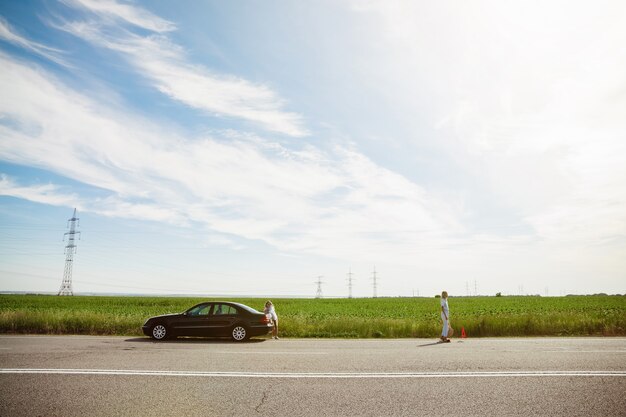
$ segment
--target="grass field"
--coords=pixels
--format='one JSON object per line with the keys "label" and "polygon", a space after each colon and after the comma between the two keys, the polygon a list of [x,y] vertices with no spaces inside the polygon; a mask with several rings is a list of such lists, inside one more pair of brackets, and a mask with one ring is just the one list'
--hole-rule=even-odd
{"label": "grass field", "polygon": [[[453,297],[449,299],[451,322],[458,334],[463,326],[469,337],[494,336],[568,336],[589,335],[626,336],[626,296],[530,297]],[[396,338],[409,337],[437,337],[440,333],[439,300],[434,298],[368,298],[362,299],[273,299],[280,321],[280,335],[286,337]],[[0,295],[0,333],[7,333],[117,335],[141,335],[140,327],[148,317],[166,313],[182,312],[198,302],[210,300],[205,298],[129,297],[109,297],[81,296],[65,297],[34,295]],[[262,311],[265,299],[230,299],[240,302]]]}

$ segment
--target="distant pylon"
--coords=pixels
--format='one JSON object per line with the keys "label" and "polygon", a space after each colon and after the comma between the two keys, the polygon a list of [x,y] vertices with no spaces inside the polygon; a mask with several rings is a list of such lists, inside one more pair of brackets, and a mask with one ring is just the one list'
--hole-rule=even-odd
{"label": "distant pylon", "polygon": [[350,267],[348,274],[348,282],[349,294],[348,298],[353,298],[352,291],[352,283],[353,277],[352,279],[353,273],[351,272],[351,268]]}
{"label": "distant pylon", "polygon": [[374,269],[372,274],[373,286],[373,297],[376,298],[377,298],[377,275],[376,268],[374,265]]}
{"label": "distant pylon", "polygon": [[317,286],[316,297],[314,298],[321,298],[323,297],[322,292],[322,288],[321,286],[323,282],[320,280],[324,277],[322,276],[318,276],[318,280],[316,282]]}
{"label": "distant pylon", "polygon": [[73,295],[72,284],[72,276],[73,258],[76,251],[76,247],[75,236],[78,235],[80,240],[80,232],[75,230],[79,225],[79,220],[75,207],[72,218],[68,220],[68,226],[71,231],[64,233],[64,241],[66,236],[68,236],[68,241],[65,250],[66,258],[63,279],[58,295]]}

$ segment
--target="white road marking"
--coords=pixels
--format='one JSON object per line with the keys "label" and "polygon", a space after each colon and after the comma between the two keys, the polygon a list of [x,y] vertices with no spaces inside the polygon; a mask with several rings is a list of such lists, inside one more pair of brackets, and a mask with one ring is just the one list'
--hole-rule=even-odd
{"label": "white road marking", "polygon": [[626,349],[622,349],[624,350],[548,350],[542,352],[551,353],[626,353]]}
{"label": "white road marking", "polygon": [[[617,336],[613,337],[598,337],[590,336],[550,338],[548,337],[536,337],[530,336],[526,338],[512,338],[502,337],[498,338],[484,337],[486,338],[476,337],[463,339],[457,338],[452,339],[452,342],[462,343],[479,342],[489,343],[494,342],[502,342],[506,343],[515,342],[532,343],[555,342],[559,343],[580,342],[599,342],[603,344],[614,342],[622,343],[626,342],[626,337]],[[425,338],[407,338],[385,339],[345,339],[323,338],[283,338],[282,340],[291,343],[298,342],[303,343],[307,343],[313,340],[317,343],[328,343],[340,341],[348,343],[353,342],[363,343],[400,342],[411,343],[417,341],[431,341],[435,342],[439,339]],[[136,335],[107,336],[97,335],[53,335],[33,334],[29,335],[25,334],[6,334],[0,335],[0,339],[37,338],[41,339],[46,338],[66,338],[92,340],[103,339],[143,339],[150,341],[148,337]]]}
{"label": "white road marking", "polygon": [[320,352],[314,351],[316,352],[296,351],[264,351],[260,350],[258,351],[216,351],[210,353],[225,354],[241,354],[264,355],[269,354],[284,355],[328,355],[328,352]]}
{"label": "white road marking", "polygon": [[59,339],[66,338],[64,339],[79,340],[90,340],[94,341],[99,340],[120,340],[132,338],[140,338],[137,336],[100,336],[78,335],[40,335],[35,334],[31,335],[4,335],[0,336],[0,339],[10,340],[13,339],[44,339],[48,338]]}
{"label": "white road marking", "polygon": [[177,371],[143,370],[116,370],[94,369],[42,369],[20,368],[0,368],[0,374],[51,374],[74,375],[111,375],[134,376],[162,376],[195,377],[247,378],[347,378],[359,378],[363,379],[376,378],[453,378],[502,377],[626,377],[626,371],[505,371],[483,372],[428,372],[406,373],[284,373],[232,372],[211,372]]}
{"label": "white road marking", "polygon": [[[605,350],[575,350],[569,349],[571,350],[541,350],[533,349],[532,352],[535,353],[626,353],[626,349],[610,350],[609,349]],[[532,350],[526,349],[507,349],[500,352],[529,352]]]}
{"label": "white road marking", "polygon": [[528,338],[492,338],[488,337],[484,338],[476,337],[471,339],[469,338],[463,340],[468,341],[501,342],[505,343],[516,342],[536,343],[551,342],[562,343],[577,342],[599,342],[603,343],[612,342],[624,342],[626,338],[622,337],[587,337],[583,336],[579,337],[573,337],[549,338],[528,336]]}

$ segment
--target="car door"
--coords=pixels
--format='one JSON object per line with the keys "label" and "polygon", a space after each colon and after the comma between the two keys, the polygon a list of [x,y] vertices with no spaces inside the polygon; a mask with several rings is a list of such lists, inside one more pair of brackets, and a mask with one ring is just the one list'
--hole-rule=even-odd
{"label": "car door", "polygon": [[208,320],[210,316],[210,312],[212,305],[211,303],[205,303],[194,307],[186,312],[184,314],[181,318],[177,320],[175,324],[173,325],[175,334],[182,336],[202,336],[205,332],[205,330],[209,324]]}
{"label": "car door", "polygon": [[228,336],[232,327],[238,319],[239,312],[234,306],[223,303],[215,303],[208,320],[210,324],[206,329],[207,333],[207,336]]}

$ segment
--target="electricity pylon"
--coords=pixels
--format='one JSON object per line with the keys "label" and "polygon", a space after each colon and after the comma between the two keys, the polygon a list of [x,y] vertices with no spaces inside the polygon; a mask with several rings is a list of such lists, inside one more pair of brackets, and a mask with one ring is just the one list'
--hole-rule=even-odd
{"label": "electricity pylon", "polygon": [[348,274],[348,284],[349,294],[348,298],[353,298],[352,291],[352,285],[353,277],[352,279],[353,273],[351,272],[351,268],[350,267]]}
{"label": "electricity pylon", "polygon": [[374,265],[374,269],[372,274],[373,288],[373,297],[376,298],[377,298],[377,275],[376,268]]}
{"label": "electricity pylon", "polygon": [[65,295],[73,296],[72,283],[72,271],[74,254],[76,253],[76,247],[75,238],[77,234],[80,240],[80,232],[75,230],[79,225],[79,220],[75,207],[72,218],[68,220],[68,226],[71,231],[64,233],[64,241],[66,236],[68,236],[68,241],[65,250],[66,258],[63,279],[58,295],[60,296]]}
{"label": "electricity pylon", "polygon": [[322,289],[321,285],[324,283],[320,280],[324,277],[322,276],[318,276],[318,280],[316,282],[317,286],[316,297],[314,298],[321,298],[323,297],[322,293]]}

